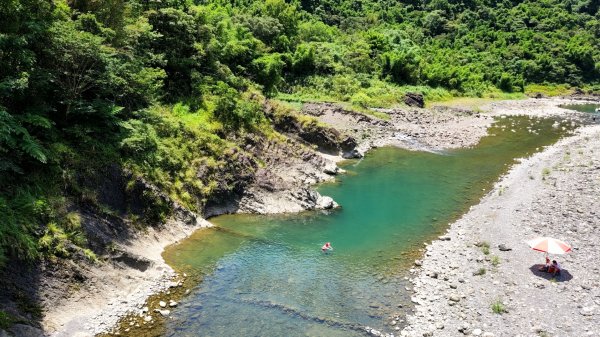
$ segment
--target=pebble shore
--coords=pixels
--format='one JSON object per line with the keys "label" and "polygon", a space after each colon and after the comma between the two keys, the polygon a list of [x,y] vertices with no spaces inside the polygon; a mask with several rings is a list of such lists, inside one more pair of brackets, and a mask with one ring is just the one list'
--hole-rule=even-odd
{"label": "pebble shore", "polygon": [[[596,242],[600,235],[600,125],[581,127],[575,135],[564,139],[516,165],[495,186],[481,202],[450,227],[446,235],[426,246],[423,259],[416,262],[412,273],[414,313],[407,318],[407,326],[400,332],[399,336],[573,336],[600,336],[600,245]],[[573,246],[573,253],[550,256],[560,262],[564,270],[558,279],[537,270],[544,261],[544,255],[529,248],[524,241],[540,236],[550,236],[564,240]],[[518,113],[541,116],[561,112],[556,103],[544,102],[536,106],[527,101],[510,105],[512,111],[502,109],[508,105],[494,104],[492,114]]]}

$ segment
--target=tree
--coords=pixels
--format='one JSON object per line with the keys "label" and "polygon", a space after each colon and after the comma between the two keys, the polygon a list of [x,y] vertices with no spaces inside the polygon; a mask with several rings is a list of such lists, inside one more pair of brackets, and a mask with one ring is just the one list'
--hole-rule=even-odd
{"label": "tree", "polygon": [[84,111],[90,106],[83,96],[94,88],[99,88],[109,80],[108,68],[110,63],[109,59],[114,52],[111,48],[103,45],[104,39],[91,33],[77,30],[73,22],[57,22],[50,28],[51,44],[48,49],[48,56],[52,72],[52,79],[58,86],[56,95],[61,98],[60,102],[64,107],[63,117],[60,122],[67,123],[70,114]]}
{"label": "tree", "polygon": [[305,76],[310,74],[314,72],[315,68],[315,49],[311,45],[307,44],[300,44],[297,48],[292,58],[292,69],[294,73],[301,76]]}
{"label": "tree", "polygon": [[414,48],[402,49],[398,49],[382,54],[381,58],[382,64],[382,74],[384,77],[388,77],[394,82],[402,84],[416,84],[420,76],[420,70],[419,66],[420,60],[420,56],[418,50]]}
{"label": "tree", "polygon": [[264,92],[268,95],[274,95],[277,91],[277,86],[282,80],[282,71],[284,64],[281,54],[273,54],[262,56],[253,61],[252,65],[255,70],[255,80],[264,86]]}
{"label": "tree", "polygon": [[200,35],[200,30],[193,16],[179,9],[171,8],[164,8],[149,13],[148,20],[159,37],[152,41],[152,49],[154,54],[163,55],[166,63],[163,67],[167,75],[165,82],[165,91],[169,99],[174,100],[179,97],[184,97],[192,94],[192,74],[196,71],[200,70],[202,58],[202,54],[196,49],[204,45]]}

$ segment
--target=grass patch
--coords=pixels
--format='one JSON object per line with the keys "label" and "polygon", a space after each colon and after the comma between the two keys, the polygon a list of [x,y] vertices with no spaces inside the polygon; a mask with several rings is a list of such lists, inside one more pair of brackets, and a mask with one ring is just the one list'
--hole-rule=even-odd
{"label": "grass patch", "polygon": [[362,113],[363,114],[373,116],[380,119],[386,120],[390,120],[391,118],[389,114],[383,112],[375,111],[365,106],[360,105],[356,105],[349,103],[340,103],[340,104],[344,109]]}
{"label": "grass patch", "polygon": [[98,262],[98,260],[97,256],[94,252],[89,249],[86,248],[82,250],[82,251],[84,255],[88,260],[89,261],[94,263]]}
{"label": "grass patch", "polygon": [[492,303],[491,308],[492,312],[496,314],[502,314],[507,312],[507,311],[504,305],[500,300],[496,300],[496,301]]}
{"label": "grass patch", "polygon": [[494,255],[494,256],[491,257],[491,263],[494,267],[498,267],[498,265],[499,265],[501,261],[499,257]]}
{"label": "grass patch", "polygon": [[482,276],[486,274],[486,269],[482,267],[483,268],[481,268],[472,274],[475,276]]}
{"label": "grass patch", "polygon": [[522,99],[527,97],[522,93],[489,92],[491,93],[484,94],[483,97],[468,97],[470,96],[462,97],[451,96],[440,100],[433,100],[426,105],[429,107],[438,106],[459,107],[469,109],[475,112],[482,112],[481,106],[500,100]]}
{"label": "grass patch", "polygon": [[481,243],[481,249],[484,255],[489,255],[490,251],[490,246],[489,242],[485,241]]}
{"label": "grass patch", "polygon": [[289,101],[278,99],[274,99],[270,101],[274,101],[290,109],[291,110],[299,112],[302,110],[304,103],[305,102],[297,101]]}
{"label": "grass patch", "polygon": [[373,77],[337,74],[333,76],[323,76],[315,75],[305,78],[302,82],[290,87],[289,93],[279,93],[275,98],[289,102],[324,102],[347,103],[357,110],[372,108],[389,108],[404,105],[403,100],[405,94],[409,92],[421,93],[427,102],[442,101],[450,100],[458,94],[443,88],[435,88],[427,86],[397,85]]}
{"label": "grass patch", "polygon": [[547,168],[547,167],[542,170],[542,180],[544,180],[549,176],[551,172],[550,168]]}
{"label": "grass patch", "polygon": [[525,94],[529,96],[530,95],[534,95],[539,93],[546,96],[552,96],[567,95],[573,92],[569,85],[565,84],[558,85],[550,84],[531,84],[526,86],[525,87]]}
{"label": "grass patch", "polygon": [[498,195],[501,196],[505,193],[506,189],[506,187],[504,186],[500,186],[498,190]]}

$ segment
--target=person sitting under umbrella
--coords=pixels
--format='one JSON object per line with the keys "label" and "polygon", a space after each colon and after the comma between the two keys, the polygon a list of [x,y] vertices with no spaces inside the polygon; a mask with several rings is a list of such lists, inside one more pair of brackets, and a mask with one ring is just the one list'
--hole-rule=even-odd
{"label": "person sitting under umbrella", "polygon": [[548,269],[549,274],[550,272],[554,276],[560,275],[561,269],[561,267],[556,260],[553,260],[552,263]]}

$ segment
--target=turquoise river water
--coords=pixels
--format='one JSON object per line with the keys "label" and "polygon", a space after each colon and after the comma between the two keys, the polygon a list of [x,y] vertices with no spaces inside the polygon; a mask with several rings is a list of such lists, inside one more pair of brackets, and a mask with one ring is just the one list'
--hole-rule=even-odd
{"label": "turquoise river water", "polygon": [[[338,210],[307,212],[291,215],[264,216],[254,215],[227,215],[210,219],[217,227],[198,231],[180,244],[170,247],[164,254],[166,261],[177,270],[202,276],[202,280],[180,304],[166,324],[166,336],[363,336],[365,325],[387,332],[394,332],[393,327],[386,325],[393,315],[404,316],[410,307],[410,292],[406,290],[408,270],[425,242],[444,232],[448,224],[477,202],[516,158],[527,156],[554,142],[568,131],[552,127],[554,120],[542,120],[523,117],[500,118],[476,147],[442,153],[413,152],[395,148],[382,148],[371,151],[363,160],[346,162],[343,166],[347,173],[338,177],[335,182],[321,185],[319,191],[334,198],[342,207]],[[328,240],[335,249],[326,255],[319,248]]]}
{"label": "turquoise river water", "polygon": [[587,113],[597,113],[596,109],[600,109],[600,104],[596,104],[591,103],[587,104],[572,104],[561,106],[564,108]]}

